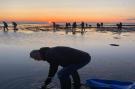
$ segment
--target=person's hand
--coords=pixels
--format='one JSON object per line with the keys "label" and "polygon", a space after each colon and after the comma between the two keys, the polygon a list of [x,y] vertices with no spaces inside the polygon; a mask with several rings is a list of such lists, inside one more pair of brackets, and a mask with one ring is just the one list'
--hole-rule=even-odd
{"label": "person's hand", "polygon": [[42,85],[44,86],[41,86],[41,89],[46,89],[46,85]]}
{"label": "person's hand", "polygon": [[49,77],[45,80],[44,84],[45,82],[45,85],[47,85],[51,83],[52,78],[50,77]]}

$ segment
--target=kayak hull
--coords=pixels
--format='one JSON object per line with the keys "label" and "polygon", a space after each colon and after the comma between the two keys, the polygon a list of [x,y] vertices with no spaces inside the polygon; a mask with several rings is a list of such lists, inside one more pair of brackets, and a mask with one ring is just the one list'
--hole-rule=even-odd
{"label": "kayak hull", "polygon": [[86,85],[92,88],[93,89],[135,89],[134,86],[135,88],[135,83],[133,82],[123,82],[115,80],[110,80],[96,79],[90,79],[86,80]]}

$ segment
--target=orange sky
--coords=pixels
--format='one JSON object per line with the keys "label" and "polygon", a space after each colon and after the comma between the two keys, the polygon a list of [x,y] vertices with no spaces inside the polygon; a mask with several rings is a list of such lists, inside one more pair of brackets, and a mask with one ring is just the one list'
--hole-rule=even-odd
{"label": "orange sky", "polygon": [[[135,22],[135,9],[134,11],[135,6],[133,4],[135,1],[133,0],[107,0],[109,1],[103,0],[96,0],[92,2],[89,1],[91,0],[60,0],[56,1],[52,0],[9,0],[3,0],[3,5],[1,2],[0,5],[0,12],[1,10],[0,16],[0,20],[13,21],[13,20],[17,21],[21,21],[44,22],[48,22],[53,21],[60,22],[71,21],[69,22],[78,21],[97,22],[120,22],[118,21],[127,22]],[[39,1],[41,2],[36,2]],[[59,3],[57,2],[60,1]],[[132,20],[127,20],[130,19]],[[79,2],[76,2],[77,1]]]}
{"label": "orange sky", "polygon": [[[70,22],[75,21],[79,21],[96,22],[98,21],[103,22],[113,22],[124,21],[124,18],[119,16],[120,13],[115,14],[109,11],[103,12],[105,11],[92,11],[92,10],[88,12],[87,10],[85,11],[83,11],[75,9],[74,10],[66,9],[66,12],[65,9],[58,10],[50,9],[52,10],[47,9],[41,10],[41,9],[39,10],[17,10],[19,11],[15,10],[11,10],[3,11],[4,12],[0,15],[3,15],[3,17],[0,17],[4,20],[8,20],[25,21],[34,21],[43,22],[47,21],[47,22],[52,21],[61,22],[66,21],[70,21]],[[124,11],[122,11],[120,12],[124,14]],[[10,13],[10,17],[9,15]]]}

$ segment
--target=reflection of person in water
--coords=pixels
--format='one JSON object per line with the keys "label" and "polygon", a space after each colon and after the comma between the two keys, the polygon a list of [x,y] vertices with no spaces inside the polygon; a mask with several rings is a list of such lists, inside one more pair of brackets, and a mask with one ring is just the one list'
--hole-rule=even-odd
{"label": "reflection of person in water", "polygon": [[45,47],[41,48],[38,50],[33,50],[30,54],[31,58],[34,58],[36,60],[41,61],[39,60],[46,61],[50,64],[50,66],[49,73],[44,86],[42,86],[42,89],[46,89],[46,87],[51,81],[58,69],[58,67],[59,65],[63,67],[63,69],[61,69],[58,73],[58,77],[60,80],[61,85],[61,89],[71,89],[71,82],[70,75],[72,76],[74,84],[74,89],[80,89],[81,84],[80,82],[80,78],[78,72],[77,73],[78,69],[79,69],[83,67],[87,64],[88,64],[91,59],[90,55],[87,53],[80,50],[68,47],[65,47],[59,46],[57,47],[51,47],[53,48]]}
{"label": "reflection of person in water", "polygon": [[3,25],[4,32],[7,31],[8,31],[8,24],[4,21],[3,20],[4,27]]}
{"label": "reflection of person in water", "polygon": [[13,22],[12,21],[13,29],[16,33],[17,29],[18,31],[17,27],[17,23]]}

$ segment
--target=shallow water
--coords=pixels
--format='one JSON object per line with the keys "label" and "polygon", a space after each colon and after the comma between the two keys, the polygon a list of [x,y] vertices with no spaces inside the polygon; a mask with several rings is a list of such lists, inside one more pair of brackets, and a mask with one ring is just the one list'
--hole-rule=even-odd
{"label": "shallow water", "polygon": [[[47,46],[51,47],[56,46],[67,46],[79,49],[87,52],[92,55],[92,59],[91,61],[88,65],[81,69],[79,71],[81,78],[82,82],[85,82],[86,79],[92,78],[113,79],[125,81],[135,81],[135,70],[134,72],[135,64],[135,32],[122,32],[100,31],[95,31],[98,30],[94,28],[92,29],[87,29],[86,33],[82,35],[80,33],[76,33],[74,36],[72,33],[65,34],[65,32],[63,31],[54,32],[50,31],[44,31],[46,32],[41,31],[37,32],[29,31],[25,31],[25,30],[17,32],[16,33],[12,31],[6,32],[0,31],[0,89],[36,89],[39,87],[46,77],[48,72],[48,67],[49,67],[48,63],[40,61],[40,62],[35,61],[29,57],[29,55],[30,51],[34,49],[38,49],[41,47]],[[55,75],[54,81],[58,83],[57,75],[56,77]],[[109,44],[116,44],[120,46],[112,46]]]}

